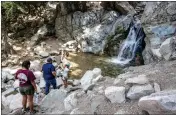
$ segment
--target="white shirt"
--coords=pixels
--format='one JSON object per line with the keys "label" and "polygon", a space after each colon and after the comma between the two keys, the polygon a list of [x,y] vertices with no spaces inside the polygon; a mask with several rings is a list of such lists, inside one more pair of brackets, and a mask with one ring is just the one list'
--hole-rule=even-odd
{"label": "white shirt", "polygon": [[63,73],[63,77],[64,77],[68,78],[68,74],[69,70],[67,67],[65,67]]}

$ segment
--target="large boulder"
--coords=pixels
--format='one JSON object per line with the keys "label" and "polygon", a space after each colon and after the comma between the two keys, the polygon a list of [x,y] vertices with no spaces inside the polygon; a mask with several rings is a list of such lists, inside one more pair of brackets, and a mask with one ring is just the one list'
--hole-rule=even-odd
{"label": "large boulder", "polygon": [[154,88],[149,84],[145,84],[147,85],[135,85],[131,87],[127,94],[127,97],[132,100],[139,99],[139,98],[144,96],[149,95],[154,92]]}
{"label": "large boulder", "polygon": [[146,5],[141,21],[143,25],[145,33],[146,33],[146,37],[145,39],[146,45],[145,49],[143,53],[143,56],[145,64],[146,64],[159,61],[162,60],[166,60],[175,59],[175,53],[176,51],[174,47],[175,47],[176,42],[173,42],[175,38],[176,26],[175,27],[176,21],[175,23],[176,15],[175,17],[176,12],[175,7],[176,7],[176,3],[174,2],[166,2],[162,1],[164,2],[147,2]]}
{"label": "large boulder", "polygon": [[111,102],[112,103],[121,103],[125,102],[125,87],[121,87],[112,86],[108,87],[105,89],[105,95]]}
{"label": "large boulder", "polygon": [[67,96],[64,100],[64,105],[66,110],[68,111],[74,109],[77,105],[78,102],[77,97],[77,92],[73,92],[73,93]]}
{"label": "large boulder", "polygon": [[170,60],[172,55],[175,50],[174,42],[174,38],[176,41],[176,37],[172,37],[167,39],[161,44],[160,49],[161,50],[159,50],[161,54],[164,58],[166,60]]}
{"label": "large boulder", "polygon": [[92,81],[94,77],[94,75],[92,71],[90,70],[86,71],[86,72],[83,76],[80,81],[82,86],[84,90],[87,90],[87,86],[88,88],[91,84],[92,86]]}
{"label": "large boulder", "polygon": [[138,104],[141,110],[145,110],[146,111],[150,114],[176,114],[176,90],[172,90],[168,91],[163,91],[151,94],[152,95],[143,97],[139,100]]}
{"label": "large boulder", "polygon": [[51,90],[49,94],[43,98],[42,102],[41,102],[40,106],[43,111],[45,111],[45,113],[55,111],[61,111],[65,110],[64,105],[64,99],[65,99],[67,95],[66,90],[61,89],[59,90],[55,89],[57,90]]}

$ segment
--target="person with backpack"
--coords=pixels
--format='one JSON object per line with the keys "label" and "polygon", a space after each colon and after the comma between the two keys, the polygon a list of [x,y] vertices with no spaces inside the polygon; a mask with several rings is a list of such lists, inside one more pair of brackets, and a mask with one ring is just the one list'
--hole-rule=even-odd
{"label": "person with backpack", "polygon": [[48,58],[47,61],[47,63],[42,66],[42,70],[44,79],[46,84],[45,85],[45,94],[47,95],[49,92],[50,85],[52,85],[55,90],[57,85],[56,84],[56,73],[55,68],[52,63],[52,59],[50,58]]}
{"label": "person with backpack", "polygon": [[30,66],[30,61],[26,60],[28,61],[24,61],[22,64],[22,69],[20,69],[16,72],[15,79],[18,79],[19,81],[19,90],[22,96],[22,103],[23,109],[22,107],[22,112],[25,113],[27,112],[26,106],[27,104],[27,99],[29,103],[30,113],[33,114],[36,112],[33,108],[34,108],[33,103],[34,92],[37,92],[37,89],[35,81],[34,81],[36,78],[33,73],[33,72],[29,70]]}

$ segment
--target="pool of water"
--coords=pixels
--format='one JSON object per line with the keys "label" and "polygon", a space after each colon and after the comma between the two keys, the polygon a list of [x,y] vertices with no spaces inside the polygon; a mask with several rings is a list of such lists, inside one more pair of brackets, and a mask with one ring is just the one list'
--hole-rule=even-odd
{"label": "pool of water", "polygon": [[109,61],[107,61],[111,59],[111,57],[103,56],[97,56],[92,54],[86,53],[69,53],[69,55],[68,59],[71,63],[71,71],[69,77],[70,75],[70,78],[78,79],[82,77],[87,70],[92,70],[94,68],[101,68],[102,72],[103,77],[104,76],[115,77],[119,74],[122,73],[122,68],[120,67],[116,64],[114,64]]}

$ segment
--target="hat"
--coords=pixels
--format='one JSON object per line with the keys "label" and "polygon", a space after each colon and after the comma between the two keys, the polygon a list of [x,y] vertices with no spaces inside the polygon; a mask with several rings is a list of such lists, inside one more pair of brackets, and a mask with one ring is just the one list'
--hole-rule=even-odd
{"label": "hat", "polygon": [[47,61],[48,62],[52,62],[52,58],[48,58]]}

